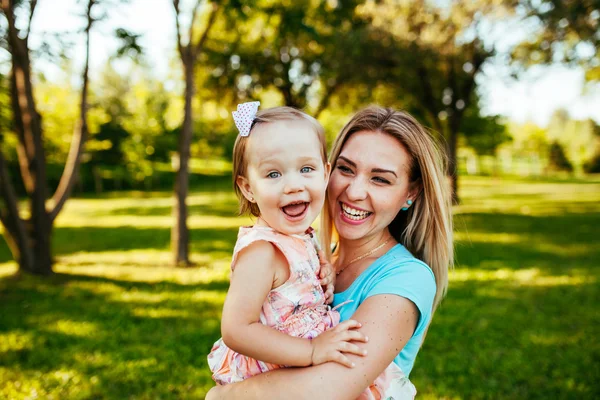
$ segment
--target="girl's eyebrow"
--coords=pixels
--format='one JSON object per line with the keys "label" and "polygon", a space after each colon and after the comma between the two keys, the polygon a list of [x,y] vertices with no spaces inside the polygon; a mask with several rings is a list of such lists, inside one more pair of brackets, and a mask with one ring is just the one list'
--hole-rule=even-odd
{"label": "girl's eyebrow", "polygon": [[[397,179],[397,175],[394,171],[386,169],[380,168],[374,168],[370,171],[372,172],[379,173],[388,173],[393,174]],[[339,156],[337,160],[341,160],[355,168],[356,168],[356,163],[355,163],[349,159],[343,156]]]}

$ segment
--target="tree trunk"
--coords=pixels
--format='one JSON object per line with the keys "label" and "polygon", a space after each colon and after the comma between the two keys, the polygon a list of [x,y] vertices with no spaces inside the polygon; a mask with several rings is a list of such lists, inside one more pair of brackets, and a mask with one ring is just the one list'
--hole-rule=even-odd
{"label": "tree trunk", "polygon": [[458,179],[457,146],[459,130],[462,117],[462,113],[460,110],[454,109],[450,117],[448,125],[448,172],[451,184],[453,205],[460,204],[460,199],[458,193]]}
{"label": "tree trunk", "polygon": [[458,193],[458,183],[457,148],[457,141],[458,131],[454,131],[451,129],[449,133],[448,148],[448,176],[450,180],[451,187],[452,193],[452,198],[453,204],[459,204],[460,200]]}
{"label": "tree trunk", "polygon": [[189,168],[190,148],[192,137],[192,123],[193,119],[192,110],[192,102],[194,87],[193,67],[194,65],[193,59],[183,60],[186,86],[185,87],[185,104],[184,119],[178,145],[179,161],[178,169],[176,175],[174,193],[174,204],[173,211],[175,222],[172,228],[171,239],[171,246],[174,253],[174,261],[176,266],[188,266],[191,264],[189,258],[189,230],[187,224],[187,209],[186,200],[189,188]]}
{"label": "tree trunk", "polygon": [[[5,228],[5,237],[13,255],[19,266],[19,271],[40,275],[52,275],[51,235],[53,222],[69,194],[76,173],[67,177],[69,181],[68,190],[64,190],[56,199],[54,209],[49,212],[46,208],[48,193],[46,170],[46,163],[41,118],[37,111],[32,85],[30,55],[28,45],[28,38],[36,2],[30,2],[29,24],[25,35],[20,34],[14,15],[15,2],[3,0],[0,3],[8,24],[7,41],[9,45],[12,63],[11,76],[11,103],[15,130],[19,138],[17,148],[21,173],[29,201],[30,217],[24,221],[20,216],[17,198],[12,183],[9,178],[4,156],[0,153],[0,191],[5,207],[0,207],[0,220]],[[87,39],[86,65],[83,76],[84,84],[81,107],[82,132],[77,139],[81,144],[85,141],[86,126],[85,121],[87,106],[86,100],[87,90],[87,77],[89,61],[89,31],[92,23],[91,10],[96,0],[89,0],[87,13],[88,25],[86,29]],[[79,145],[69,158],[73,160],[71,165],[76,172],[79,161],[82,145]]]}
{"label": "tree trunk", "polygon": [[[48,194],[46,174],[46,162],[42,136],[41,118],[36,109],[30,73],[31,69],[29,55],[25,41],[12,37],[11,44],[13,67],[11,75],[11,91],[12,105],[16,129],[20,138],[18,146],[21,159],[21,165],[28,163],[25,174],[29,177],[28,191],[31,215],[29,220],[25,223],[26,237],[30,240],[15,240],[19,245],[19,270],[40,275],[47,275],[52,273],[52,265],[50,251],[50,240],[51,222],[45,205]],[[14,218],[20,218],[17,214]]]}

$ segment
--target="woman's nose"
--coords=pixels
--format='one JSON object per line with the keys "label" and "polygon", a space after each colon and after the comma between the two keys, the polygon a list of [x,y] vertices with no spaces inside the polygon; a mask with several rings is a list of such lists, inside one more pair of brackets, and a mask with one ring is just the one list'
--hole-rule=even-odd
{"label": "woman's nose", "polygon": [[350,181],[346,189],[346,193],[349,200],[353,200],[355,201],[360,200],[364,200],[367,196],[367,192],[365,184],[359,179],[357,178]]}

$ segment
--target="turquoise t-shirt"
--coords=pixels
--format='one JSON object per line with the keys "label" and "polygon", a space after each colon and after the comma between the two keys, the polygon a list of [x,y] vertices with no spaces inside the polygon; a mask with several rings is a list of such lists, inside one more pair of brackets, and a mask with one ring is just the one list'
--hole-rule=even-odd
{"label": "turquoise t-shirt", "polygon": [[342,321],[350,319],[362,302],[370,296],[382,294],[393,294],[407,298],[415,304],[420,312],[420,316],[416,329],[411,337],[394,361],[408,377],[412,369],[416,356],[422,343],[424,335],[431,318],[432,307],[436,291],[436,284],[434,275],[431,269],[423,262],[414,257],[403,245],[397,244],[360,274],[347,290],[335,294],[333,305],[337,305],[349,300],[353,300],[339,308]]}

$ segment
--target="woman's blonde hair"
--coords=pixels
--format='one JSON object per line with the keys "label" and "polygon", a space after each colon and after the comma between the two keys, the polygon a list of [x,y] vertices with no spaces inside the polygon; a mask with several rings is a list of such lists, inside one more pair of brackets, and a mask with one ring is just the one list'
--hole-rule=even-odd
{"label": "woman's blonde hair", "polygon": [[247,170],[248,158],[245,151],[252,136],[252,131],[258,126],[269,123],[281,121],[294,121],[307,122],[317,135],[321,145],[321,156],[325,165],[327,161],[327,157],[326,142],[324,128],[316,119],[301,111],[291,107],[283,106],[266,109],[259,111],[253,121],[250,130],[250,134],[245,137],[238,135],[235,142],[233,150],[233,170],[232,175],[234,188],[239,204],[239,215],[249,213],[257,217],[261,215],[258,205],[247,200],[243,195],[236,182],[238,176],[242,176],[247,178]]}
{"label": "woman's blonde hair", "polygon": [[[453,264],[453,236],[450,189],[446,179],[447,161],[445,153],[440,145],[432,136],[417,120],[407,113],[377,106],[371,106],[357,113],[346,125],[335,139],[329,159],[333,169],[345,143],[353,133],[364,131],[372,131],[389,135],[397,139],[407,151],[410,157],[409,175],[410,183],[420,188],[412,206],[406,211],[400,211],[389,226],[389,231],[398,242],[402,244],[416,257],[430,266],[435,276],[437,288],[434,300],[433,311],[437,308],[447,289],[448,283],[448,270]],[[324,249],[330,249],[332,238],[338,238],[328,206],[329,200],[326,195],[325,206],[321,215],[321,235]]]}

